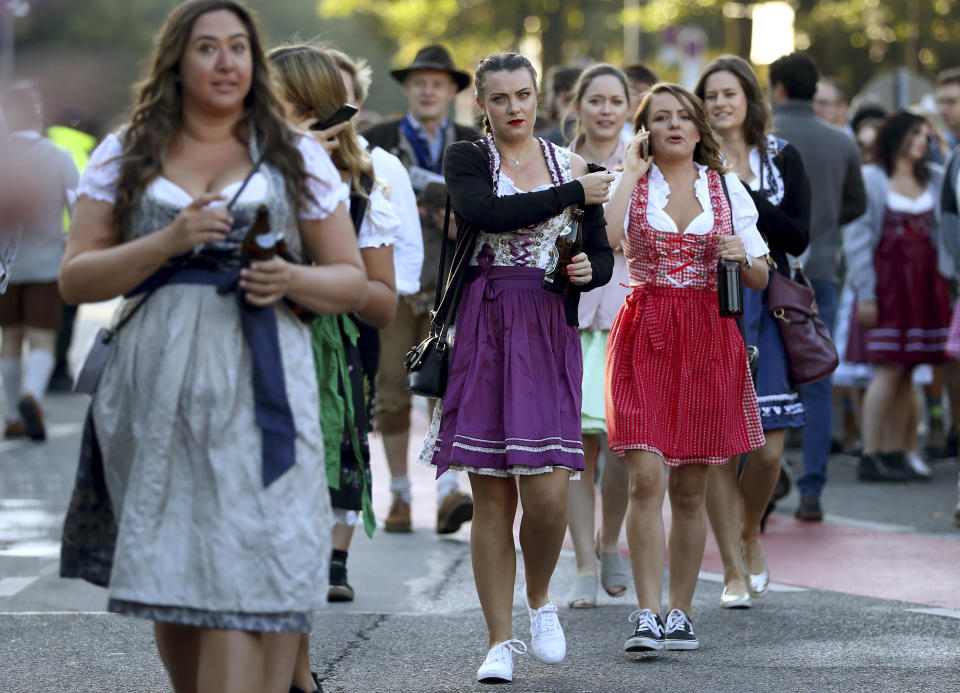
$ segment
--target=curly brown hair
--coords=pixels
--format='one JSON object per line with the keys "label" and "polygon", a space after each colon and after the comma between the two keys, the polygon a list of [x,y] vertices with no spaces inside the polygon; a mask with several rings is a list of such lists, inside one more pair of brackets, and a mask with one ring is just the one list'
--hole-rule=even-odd
{"label": "curly brown hair", "polygon": [[703,104],[697,96],[682,86],[670,83],[658,83],[651,87],[644,96],[634,119],[634,131],[638,132],[642,125],[649,129],[648,120],[649,112],[652,100],[657,94],[670,93],[683,105],[697,127],[701,138],[694,148],[693,158],[695,162],[724,175],[728,171],[722,159],[718,135],[709,124]]}
{"label": "curly brown hair", "polygon": [[122,237],[127,233],[133,212],[139,204],[147,185],[162,174],[164,155],[182,125],[183,100],[179,80],[180,63],[196,20],[206,13],[222,10],[231,11],[243,23],[248,34],[253,67],[251,88],[244,100],[244,110],[234,132],[237,140],[246,145],[252,130],[256,134],[264,161],[273,165],[284,175],[286,188],[295,205],[304,200],[314,200],[307,186],[308,174],[291,129],[286,122],[281,105],[273,90],[270,69],[265,57],[259,29],[251,11],[235,0],[191,0],[174,9],[168,17],[158,37],[145,77],[135,86],[133,111],[122,136],[124,147],[114,210],[114,226]]}

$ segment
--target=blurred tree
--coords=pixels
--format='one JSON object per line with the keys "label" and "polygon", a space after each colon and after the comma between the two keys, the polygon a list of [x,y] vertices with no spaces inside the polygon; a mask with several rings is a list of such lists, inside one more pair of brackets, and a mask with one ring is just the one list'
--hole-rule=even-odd
{"label": "blurred tree", "polygon": [[542,47],[541,64],[546,68],[587,57],[597,60],[618,60],[622,54],[621,2],[614,0],[533,0],[523,3],[507,0],[318,0],[318,9],[321,17],[345,17],[360,13],[378,18],[380,30],[397,41],[399,50],[394,60],[395,64],[408,63],[420,47],[431,42],[441,42],[447,45],[459,65],[466,67],[473,65],[484,55],[505,50],[519,50],[526,36],[540,37]]}
{"label": "blurred tree", "polygon": [[[960,35],[960,0],[799,0],[793,4],[796,8],[796,48],[809,51],[826,73],[839,77],[856,91],[876,73],[905,66],[927,77],[934,77],[939,70],[960,64],[960,43],[955,38]],[[655,32],[667,25],[694,21],[715,26],[723,16],[728,0],[648,0],[638,10],[624,17],[625,22],[638,22],[644,31]],[[744,54],[749,52],[749,41],[742,35],[727,41],[723,50]],[[743,30],[749,22],[727,22],[728,31],[734,24]],[[738,15],[732,7],[726,14]]]}

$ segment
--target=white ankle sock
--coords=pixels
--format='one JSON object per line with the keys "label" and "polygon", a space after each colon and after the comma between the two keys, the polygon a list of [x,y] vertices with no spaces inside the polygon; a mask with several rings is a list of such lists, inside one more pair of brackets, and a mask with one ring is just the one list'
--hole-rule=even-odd
{"label": "white ankle sock", "polygon": [[2,377],[6,399],[6,405],[5,416],[8,423],[20,419],[18,408],[21,390],[22,366],[20,358],[2,358],[0,361],[0,377]]}
{"label": "white ankle sock", "polygon": [[446,496],[453,492],[458,491],[458,481],[457,472],[447,470],[437,479],[437,505],[440,506]]}
{"label": "white ankle sock", "polygon": [[411,484],[409,476],[402,476],[400,477],[391,477],[390,490],[394,497],[398,497],[404,502],[409,504],[411,501]]}
{"label": "white ankle sock", "polygon": [[27,357],[23,381],[23,394],[33,396],[38,403],[42,402],[51,376],[55,366],[55,359],[53,355],[41,349],[32,349]]}

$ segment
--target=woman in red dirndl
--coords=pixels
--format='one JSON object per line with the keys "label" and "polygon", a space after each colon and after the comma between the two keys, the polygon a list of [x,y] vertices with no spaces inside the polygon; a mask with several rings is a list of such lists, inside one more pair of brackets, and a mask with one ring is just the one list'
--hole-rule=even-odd
{"label": "woman in red dirndl", "polygon": [[[762,446],[765,440],[743,340],[734,320],[719,317],[716,267],[718,258],[741,262],[743,284],[757,290],[766,287],[766,246],[756,228],[757,210],[736,175],[724,176],[717,138],[707,122],[701,102],[691,93],[677,85],[659,84],[646,95],[634,122],[638,133],[628,146],[624,173],[606,211],[610,244],[623,244],[633,290],[615,320],[607,350],[606,395],[610,446],[629,464],[630,484],[627,532],[639,608],[629,618],[637,627],[624,646],[626,652],[666,649],[687,650],[699,647],[689,615],[706,538],[705,489],[708,466]],[[661,514],[665,485],[669,488],[673,520],[669,545],[670,601],[665,625],[659,617],[665,532]],[[650,157],[641,157],[641,144],[649,143]],[[670,466],[669,480],[663,465]]]}

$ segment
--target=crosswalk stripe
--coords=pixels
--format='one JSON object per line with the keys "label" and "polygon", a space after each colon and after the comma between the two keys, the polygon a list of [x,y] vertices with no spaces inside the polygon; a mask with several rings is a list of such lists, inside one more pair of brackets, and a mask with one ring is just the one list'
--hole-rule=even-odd
{"label": "crosswalk stripe", "polygon": [[942,608],[917,608],[913,609],[907,609],[907,611],[923,614],[947,617],[949,618],[960,619],[960,610],[954,610]]}
{"label": "crosswalk stripe", "polygon": [[29,577],[9,577],[0,579],[0,597],[12,597],[27,587],[38,579],[38,576],[33,576]]}

